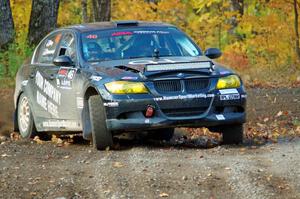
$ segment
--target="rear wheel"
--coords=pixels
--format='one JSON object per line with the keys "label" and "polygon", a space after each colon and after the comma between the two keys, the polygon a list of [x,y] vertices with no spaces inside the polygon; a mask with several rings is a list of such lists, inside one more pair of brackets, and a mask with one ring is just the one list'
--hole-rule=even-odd
{"label": "rear wheel", "polygon": [[113,146],[113,140],[111,132],[107,129],[106,122],[106,114],[101,97],[99,95],[90,96],[88,101],[89,107],[90,120],[91,124],[92,132],[93,147],[99,150],[102,150]]}
{"label": "rear wheel", "polygon": [[170,141],[172,138],[174,134],[174,128],[166,128],[164,129],[159,129],[148,132],[148,134],[147,138],[155,140],[161,140]]}
{"label": "rear wheel", "polygon": [[235,124],[237,125],[224,126],[220,128],[220,132],[222,133],[223,139],[223,144],[239,144],[243,143],[243,135],[244,129],[243,124]]}
{"label": "rear wheel", "polygon": [[27,96],[24,95],[26,94],[21,94],[20,98],[19,99],[17,112],[17,116],[19,131],[22,138],[33,138],[36,134],[37,133],[35,127],[33,118],[31,110],[29,103],[29,100]]}

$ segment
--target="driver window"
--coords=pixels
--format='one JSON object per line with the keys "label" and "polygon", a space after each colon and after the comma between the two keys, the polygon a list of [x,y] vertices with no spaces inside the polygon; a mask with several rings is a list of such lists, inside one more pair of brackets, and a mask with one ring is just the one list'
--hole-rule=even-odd
{"label": "driver window", "polygon": [[60,47],[59,49],[58,56],[64,55],[69,56],[74,63],[76,63],[77,59],[76,52],[75,38],[72,33],[68,33],[64,35],[61,41]]}

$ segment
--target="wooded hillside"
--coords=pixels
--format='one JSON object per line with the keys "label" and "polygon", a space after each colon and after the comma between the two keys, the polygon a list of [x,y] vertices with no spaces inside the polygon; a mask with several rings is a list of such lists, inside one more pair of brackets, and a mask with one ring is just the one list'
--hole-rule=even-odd
{"label": "wooded hillside", "polygon": [[[294,84],[300,81],[299,72],[300,51],[299,42],[299,0],[198,0],[124,0],[120,1],[114,0],[53,0],[49,1],[39,0],[10,0],[11,9],[15,25],[3,25],[8,32],[15,27],[15,42],[10,44],[10,51],[3,52],[0,56],[2,68],[0,74],[13,76],[19,64],[32,50],[37,41],[48,32],[56,27],[87,22],[128,19],[169,22],[179,27],[190,35],[199,45],[203,49],[210,47],[220,47],[224,54],[220,61],[229,65],[241,72],[246,82],[253,85],[264,83],[274,84],[279,83],[290,83]],[[16,60],[9,60],[10,53],[17,53]],[[5,2],[10,2],[6,0],[1,4],[2,14],[5,9]],[[5,20],[6,23],[13,24],[12,22]],[[10,39],[6,40],[10,42],[14,40]]]}

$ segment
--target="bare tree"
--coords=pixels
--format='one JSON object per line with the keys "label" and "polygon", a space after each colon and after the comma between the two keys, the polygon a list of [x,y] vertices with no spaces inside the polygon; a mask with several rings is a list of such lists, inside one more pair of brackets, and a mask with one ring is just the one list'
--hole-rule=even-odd
{"label": "bare tree", "polygon": [[7,47],[8,44],[13,41],[14,37],[14,24],[11,10],[10,5],[10,0],[0,0],[0,49]]}
{"label": "bare tree", "polygon": [[52,30],[56,28],[57,24],[57,20],[59,4],[59,0],[32,0],[32,7],[30,19],[28,37],[28,41],[30,45],[36,45],[40,40],[43,37]]}
{"label": "bare tree", "polygon": [[300,46],[299,41],[300,43],[299,39],[300,41],[299,32],[299,23],[298,25],[299,20],[299,16],[298,5],[297,0],[295,0],[293,1],[294,13],[295,17],[294,18],[294,26],[296,39],[295,44],[295,48],[298,59],[299,61],[300,59]]}
{"label": "bare tree", "polygon": [[82,12],[82,21],[83,23],[87,23],[88,21],[87,6],[87,0],[81,0]]}
{"label": "bare tree", "polygon": [[234,11],[238,13],[237,15],[232,16],[230,20],[229,21],[229,22],[231,26],[230,30],[228,31],[233,35],[235,35],[235,30],[238,25],[238,20],[237,18],[241,16],[243,16],[244,12],[244,0],[230,0],[231,7],[230,5],[231,12],[232,11]]}
{"label": "bare tree", "polygon": [[111,0],[94,0],[92,1],[93,5],[93,11],[94,21],[109,21],[111,17]]}

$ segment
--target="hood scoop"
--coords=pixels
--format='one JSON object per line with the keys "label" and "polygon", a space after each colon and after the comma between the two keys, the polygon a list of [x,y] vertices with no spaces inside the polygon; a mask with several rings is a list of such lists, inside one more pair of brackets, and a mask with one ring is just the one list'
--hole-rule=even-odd
{"label": "hood scoop", "polygon": [[134,68],[128,67],[129,66],[120,65],[118,66],[114,66],[114,67],[125,71],[129,71],[135,73],[139,73],[140,71]]}

